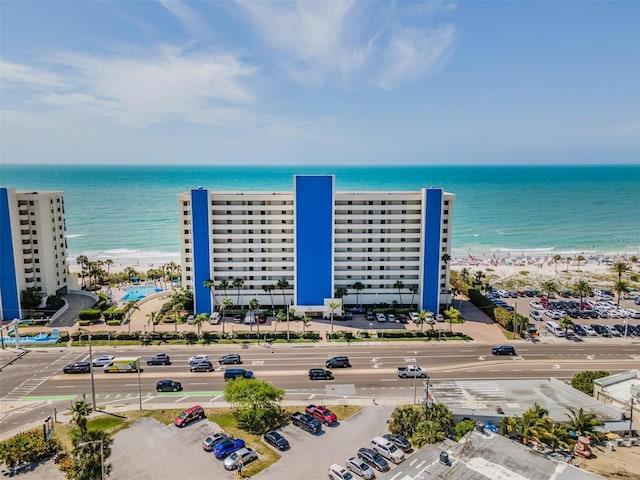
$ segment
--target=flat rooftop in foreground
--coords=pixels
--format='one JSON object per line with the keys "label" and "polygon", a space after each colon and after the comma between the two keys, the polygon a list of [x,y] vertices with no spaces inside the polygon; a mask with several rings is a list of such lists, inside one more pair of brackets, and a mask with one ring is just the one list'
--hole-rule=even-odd
{"label": "flat rooftop in foreground", "polygon": [[[381,477],[382,480],[417,480],[436,479],[459,480],[595,480],[601,477],[573,466],[565,462],[559,462],[549,459],[527,447],[498,435],[484,435],[473,431],[458,443],[448,440],[438,444],[425,446],[414,455],[418,461],[404,462],[391,472]],[[443,450],[449,454],[450,465],[441,464],[438,457]]]}
{"label": "flat rooftop in foreground", "polygon": [[[429,389],[434,401],[444,403],[457,416],[466,416],[493,423],[503,416],[520,416],[536,403],[549,411],[549,417],[557,421],[567,421],[570,407],[576,409],[582,408],[588,412],[596,414],[600,420],[622,420],[623,409],[619,406],[604,404],[556,379],[547,379],[455,381],[431,382]],[[498,416],[496,409],[499,404],[504,414]]]}

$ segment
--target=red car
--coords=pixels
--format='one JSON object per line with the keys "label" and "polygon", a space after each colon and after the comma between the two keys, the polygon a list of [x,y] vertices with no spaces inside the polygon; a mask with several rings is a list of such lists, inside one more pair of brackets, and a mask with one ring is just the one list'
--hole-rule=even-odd
{"label": "red car", "polygon": [[266,323],[267,318],[266,313],[261,312],[259,313],[258,314],[258,322],[262,324]]}
{"label": "red car", "polygon": [[204,410],[201,406],[197,405],[182,412],[179,416],[174,419],[174,424],[178,427],[183,427],[187,425],[193,421],[200,419],[205,418],[205,414]]}
{"label": "red car", "polygon": [[326,407],[321,405],[315,405],[311,404],[305,408],[305,412],[310,415],[317,420],[321,422],[326,425],[330,425],[337,422],[337,416],[330,410]]}

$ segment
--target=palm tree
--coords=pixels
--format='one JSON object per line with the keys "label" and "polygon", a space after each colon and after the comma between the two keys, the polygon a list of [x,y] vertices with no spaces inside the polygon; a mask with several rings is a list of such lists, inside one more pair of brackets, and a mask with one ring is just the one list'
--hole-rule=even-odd
{"label": "palm tree", "polygon": [[539,414],[531,409],[527,410],[519,420],[518,427],[518,433],[522,440],[522,443],[527,444],[529,441],[534,440],[539,442],[546,432],[548,424],[548,417],[539,415]]}
{"label": "palm tree", "polygon": [[588,282],[583,280],[579,280],[574,284],[572,288],[572,292],[579,295],[580,301],[580,309],[583,309],[583,298],[587,296],[591,293],[591,288],[588,283]]}
{"label": "palm tree", "polygon": [[197,330],[198,337],[200,336],[201,332],[202,324],[208,321],[210,316],[206,313],[201,313],[197,315],[196,315],[194,319],[193,320],[193,325],[196,326]]}
{"label": "palm tree", "polygon": [[333,327],[333,321],[334,311],[341,305],[339,302],[331,301],[328,305],[330,309],[331,329],[331,330],[332,335],[334,330]]}
{"label": "palm tree", "polygon": [[156,321],[158,317],[158,312],[156,311],[152,311],[147,314],[148,321],[147,324],[151,323],[152,327],[152,331],[155,332],[156,322]]}
{"label": "palm tree", "polygon": [[110,268],[114,263],[115,262],[111,259],[107,259],[105,260],[105,264],[107,267],[107,275],[111,274],[110,273]]}
{"label": "palm tree", "polygon": [[80,274],[82,281],[82,289],[86,289],[85,281],[84,283],[86,265],[88,264],[88,257],[84,255],[81,255],[76,258],[76,262],[81,266],[81,274]]}
{"label": "palm tree", "polygon": [[130,283],[132,278],[132,277],[136,275],[137,273],[135,269],[133,267],[129,266],[127,268],[126,266],[123,272],[127,275],[127,278]]}
{"label": "palm tree", "polygon": [[111,446],[113,442],[110,436],[107,432],[99,430],[93,430],[87,431],[85,437],[72,436],[72,441],[74,448],[72,457],[71,476],[74,480],[99,480],[106,477],[111,471],[113,465],[104,463],[111,454]]}
{"label": "palm tree", "polygon": [[426,421],[436,422],[442,431],[447,435],[452,431],[455,423],[453,414],[444,403],[435,403],[426,409],[425,415]]}
{"label": "palm tree", "polygon": [[406,406],[396,407],[391,416],[389,423],[389,431],[392,433],[404,436],[407,438],[411,438],[414,434],[417,426],[422,420],[420,411],[412,406]]}
{"label": "palm tree", "polygon": [[285,312],[282,310],[278,310],[278,311],[275,316],[274,331],[278,330],[277,329],[277,323],[279,322],[283,322],[287,320],[287,316]]}
{"label": "palm tree", "polygon": [[275,311],[275,308],[273,298],[273,290],[275,290],[275,286],[270,284],[269,285],[265,285],[263,286],[263,290],[270,295],[270,298],[272,307],[272,311]]}
{"label": "palm tree", "polygon": [[585,436],[591,436],[597,439],[601,438],[600,432],[596,431],[594,427],[602,426],[603,424],[597,417],[595,414],[586,412],[582,408],[576,409],[568,406],[570,413],[566,415],[570,418],[568,423],[569,429],[575,431],[578,435]]}
{"label": "palm tree", "polygon": [[413,303],[415,295],[419,292],[419,288],[417,285],[413,285],[409,287],[409,289],[412,295],[410,303],[411,306],[413,306]]}
{"label": "palm tree", "polygon": [[215,283],[213,279],[208,279],[203,282],[203,286],[206,288],[210,290],[210,292],[211,296],[214,301],[215,306],[217,306],[218,302],[215,293]]}
{"label": "palm tree", "polygon": [[358,281],[353,284],[352,287],[356,292],[357,299],[356,300],[356,305],[357,303],[361,309],[362,306],[359,300],[361,291],[364,289],[364,284]]}
{"label": "palm tree", "polygon": [[548,281],[544,281],[541,285],[541,289],[543,293],[546,293],[547,303],[548,306],[549,299],[552,294],[557,293],[558,289],[557,285],[554,280],[546,280]]}
{"label": "palm tree", "polygon": [[617,302],[617,306],[619,309],[622,294],[626,293],[629,291],[630,287],[628,283],[624,281],[616,281],[612,288],[613,292],[617,294],[618,296]]}
{"label": "palm tree", "polygon": [[570,437],[568,429],[566,424],[556,423],[552,423],[548,428],[544,436],[544,443],[548,445],[554,451],[559,448],[563,448],[568,449],[570,446]]}
{"label": "palm tree", "polygon": [[518,431],[518,426],[519,422],[516,417],[503,417],[499,423],[499,426],[504,436],[511,438],[513,438]]}
{"label": "palm tree", "polygon": [[224,297],[227,297],[227,289],[229,288],[229,284],[228,280],[222,280],[219,285],[219,287],[223,289],[224,295]]}
{"label": "palm tree", "polygon": [[567,338],[567,333],[569,329],[573,329],[574,323],[570,317],[565,316],[560,319],[560,327],[564,329],[565,338]]}
{"label": "palm tree", "polygon": [[473,284],[474,287],[478,288],[482,286],[484,282],[483,281],[486,277],[485,273],[483,271],[479,270],[480,271],[475,272]]}
{"label": "palm tree", "polygon": [[[256,311],[260,308],[260,303],[258,299],[254,297],[252,297],[249,301],[249,309],[253,319],[257,319]],[[258,338],[259,340],[259,319],[256,324],[257,326],[257,330]],[[249,325],[252,326],[252,324]]]}
{"label": "palm tree", "polygon": [[617,274],[618,279],[618,283],[622,281],[622,275],[628,271],[628,265],[624,262],[619,261],[615,263],[614,263],[611,268],[612,268],[613,272]]}
{"label": "palm tree", "polygon": [[277,288],[281,290],[283,299],[283,305],[286,309],[287,302],[285,294],[285,290],[290,288],[289,282],[284,278],[280,279],[282,280],[278,280],[277,284]]}
{"label": "palm tree", "polygon": [[311,318],[307,315],[306,314],[302,316],[301,320],[303,327],[303,336],[305,333],[306,327],[308,326],[311,321]]}
{"label": "palm tree", "polygon": [[237,289],[237,300],[236,305],[241,306],[240,299],[240,291],[242,287],[243,287],[245,283],[244,279],[240,278],[234,278],[232,283],[233,287]]}
{"label": "palm tree", "polygon": [[432,318],[431,326],[432,332],[434,328],[433,313],[429,311],[425,310],[421,310],[419,314],[419,318],[420,328],[422,332],[424,323],[426,323],[428,318]]}
{"label": "palm tree", "polygon": [[464,283],[468,285],[471,284],[471,279],[469,270],[465,267],[460,271],[460,275],[461,279]]}
{"label": "palm tree", "polygon": [[585,261],[585,257],[581,255],[577,255],[575,259],[577,262],[577,269],[580,270],[580,263],[584,261]]}
{"label": "palm tree", "polygon": [[460,323],[462,319],[462,316],[460,312],[456,309],[452,307],[449,308],[443,312],[450,326],[450,332],[452,332],[452,325],[455,321],[455,323]]}
{"label": "palm tree", "polygon": [[557,266],[558,262],[562,259],[561,255],[557,254],[553,256],[554,264],[555,273],[557,274]]}
{"label": "palm tree", "polygon": [[400,303],[401,309],[402,307],[402,301],[401,292],[404,287],[404,283],[400,280],[398,280],[394,283],[393,288],[396,288],[398,291]]}
{"label": "palm tree", "polygon": [[566,258],[566,272],[570,271],[569,270],[569,267],[572,260],[572,257],[568,256]]}
{"label": "palm tree", "polygon": [[77,425],[80,431],[80,438],[83,440],[87,432],[87,418],[92,412],[92,407],[86,400],[86,394],[84,394],[81,400],[76,401],[71,404],[72,419],[71,421]]}
{"label": "palm tree", "polygon": [[343,299],[343,297],[348,295],[348,291],[347,289],[343,287],[340,287],[336,289],[335,294],[335,298]]}
{"label": "palm tree", "polygon": [[223,336],[225,332],[224,312],[228,309],[232,307],[233,307],[233,303],[232,299],[228,297],[224,297],[222,300],[221,304],[219,305],[219,309],[222,313],[221,314],[221,318],[222,316],[221,322],[223,326]]}

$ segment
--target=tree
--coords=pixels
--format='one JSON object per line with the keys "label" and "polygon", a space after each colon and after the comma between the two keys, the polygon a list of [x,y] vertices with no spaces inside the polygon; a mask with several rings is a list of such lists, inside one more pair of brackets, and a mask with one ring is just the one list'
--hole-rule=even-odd
{"label": "tree", "polygon": [[207,322],[209,319],[209,315],[206,313],[201,313],[197,315],[196,315],[193,320],[193,324],[197,329],[197,333],[198,337],[200,336],[201,332],[202,324]]}
{"label": "tree", "polygon": [[70,409],[72,413],[72,423],[76,424],[80,432],[80,437],[84,438],[87,432],[87,418],[92,412],[92,407],[86,400],[86,394],[83,394],[82,400],[79,400],[72,403]]}
{"label": "tree", "polygon": [[110,273],[110,268],[114,263],[114,262],[111,258],[105,260],[105,264],[107,267],[107,275],[111,274]]}
{"label": "tree", "polygon": [[133,267],[129,266],[127,267],[125,267],[124,272],[127,277],[128,282],[131,282],[132,277],[136,276],[137,274],[136,270]]}
{"label": "tree", "polygon": [[241,306],[240,299],[240,291],[242,287],[243,287],[245,283],[244,279],[240,278],[234,278],[232,283],[233,287],[237,289],[237,300],[236,305]]}
{"label": "tree", "polygon": [[334,312],[341,304],[337,302],[333,301],[330,301],[328,305],[330,309],[331,327],[331,331],[332,335],[334,331],[333,325],[333,322]]}
{"label": "tree", "polygon": [[263,286],[263,290],[270,295],[271,304],[272,308],[272,311],[275,311],[275,308],[273,298],[273,290],[275,290],[275,286],[270,284],[269,285],[265,285]]}
{"label": "tree", "polygon": [[410,291],[412,295],[411,298],[410,305],[413,306],[413,303],[415,295],[419,292],[419,288],[417,285],[413,285],[409,287],[409,291]]}
{"label": "tree", "polygon": [[422,414],[419,409],[412,406],[408,405],[406,406],[396,407],[392,414],[388,423],[388,428],[391,433],[401,435],[407,438],[411,438],[414,434],[417,426],[423,419]]}
{"label": "tree", "polygon": [[614,293],[618,295],[617,303],[617,307],[619,308],[622,295],[630,290],[630,287],[628,283],[624,281],[618,281],[613,285],[612,289]]}
{"label": "tree", "polygon": [[556,423],[554,422],[549,425],[543,437],[545,445],[546,444],[554,451],[560,448],[570,448],[571,438],[566,424]]}
{"label": "tree", "polygon": [[279,404],[284,397],[284,390],[276,388],[269,382],[262,380],[240,378],[226,384],[224,394],[225,400],[231,404],[235,409],[234,413],[241,427],[251,433],[261,434],[273,428],[277,428],[284,422],[285,414]]}
{"label": "tree", "polygon": [[74,447],[73,454],[73,463],[71,468],[70,477],[73,480],[100,480],[102,477],[102,471],[104,467],[105,477],[109,474],[112,468],[111,464],[106,463],[106,459],[110,456],[112,440],[109,434],[100,430],[88,431],[84,437],[72,434],[72,442]]}
{"label": "tree", "polygon": [[450,307],[450,308],[444,311],[443,313],[446,319],[450,326],[450,331],[452,331],[452,324],[455,323],[460,323],[464,320],[460,312],[456,309],[452,307]]}
{"label": "tree", "polygon": [[455,426],[455,438],[457,442],[464,437],[468,433],[474,430],[476,425],[476,421],[471,419],[465,420],[458,422]]}
{"label": "tree", "polygon": [[42,301],[42,293],[35,287],[29,287],[21,291],[20,298],[20,303],[23,308],[30,310],[35,310],[39,306]]}
{"label": "tree", "polygon": [[305,333],[306,327],[308,326],[311,321],[311,318],[306,314],[304,314],[301,319],[301,320],[303,327],[303,336]]}
{"label": "tree", "polygon": [[274,331],[277,330],[277,322],[284,322],[287,320],[287,316],[285,312],[282,310],[278,310],[278,311],[276,314],[275,319],[276,323],[274,325]]}
{"label": "tree", "polygon": [[203,286],[208,289],[209,289],[210,293],[215,305],[217,306],[218,302],[215,293],[215,283],[213,279],[208,279],[203,282]]}
{"label": "tree", "polygon": [[590,396],[593,396],[594,386],[594,380],[608,376],[609,376],[609,372],[600,370],[596,371],[587,371],[581,372],[577,374],[572,378],[571,383],[572,387]]}
{"label": "tree", "polygon": [[152,311],[147,314],[148,321],[147,322],[148,325],[150,323],[152,326],[152,331],[155,332],[156,323],[158,316],[158,312],[156,311]]}
{"label": "tree", "polygon": [[591,293],[591,288],[588,282],[583,280],[580,280],[573,284],[572,288],[572,292],[579,295],[580,301],[580,309],[584,308],[583,307],[583,298],[587,296]]}
{"label": "tree", "polygon": [[223,289],[224,295],[224,297],[227,297],[227,289],[229,288],[229,284],[228,280],[222,280],[219,285],[219,287]]}
{"label": "tree", "polygon": [[430,323],[433,332],[435,321],[433,317],[433,313],[429,311],[422,309],[424,310],[421,310],[418,316],[418,322],[420,325],[421,332],[423,329],[424,323]]}
{"label": "tree", "polygon": [[552,294],[557,293],[558,289],[556,282],[553,280],[546,280],[548,281],[544,281],[541,285],[541,288],[542,292],[546,294],[547,302],[548,304],[549,300],[549,299]]}
{"label": "tree", "polygon": [[581,262],[585,261],[585,257],[581,255],[579,255],[575,258],[577,262],[577,269],[580,270],[580,266]]}
{"label": "tree", "polygon": [[358,281],[353,284],[352,287],[356,292],[356,305],[357,303],[361,309],[362,306],[360,302],[360,294],[361,292],[364,288],[364,284]]}
{"label": "tree", "polygon": [[567,333],[569,329],[573,329],[574,324],[573,320],[570,317],[564,316],[560,319],[560,327],[564,330],[565,338],[567,338]]}
{"label": "tree", "polygon": [[562,259],[561,255],[557,254],[553,256],[554,264],[555,273],[557,274],[557,266],[558,262]]}
{"label": "tree", "polygon": [[290,288],[289,282],[284,278],[280,279],[282,280],[278,280],[277,284],[277,288],[281,290],[283,299],[283,305],[286,309],[287,302],[285,294],[285,290]]}
{"label": "tree", "polygon": [[397,280],[394,284],[393,287],[398,290],[400,305],[402,308],[402,298],[401,296],[402,292],[403,287],[404,289],[404,284],[401,280]]}
{"label": "tree", "polygon": [[221,310],[221,315],[222,317],[221,322],[223,326],[223,335],[224,333],[224,324],[225,326],[224,318],[225,310],[229,309],[234,306],[232,299],[228,297],[223,297],[222,302],[219,306],[219,310]]}
{"label": "tree", "polygon": [[[256,311],[260,308],[260,303],[257,298],[253,297],[249,300],[249,309],[253,319],[257,319]],[[256,324],[258,337],[259,339],[259,319]]]}
{"label": "tree", "polygon": [[603,425],[603,422],[599,421],[596,415],[592,413],[586,412],[581,408],[577,409],[568,406],[570,413],[568,414],[569,420],[568,424],[570,429],[574,431],[579,435],[584,436],[590,436],[596,439],[600,439],[600,432],[596,431],[595,427]]}
{"label": "tree", "polygon": [[620,282],[622,281],[622,275],[627,272],[629,268],[627,264],[624,262],[618,261],[611,266],[612,271],[617,274],[617,281]]}
{"label": "tree", "polygon": [[347,289],[343,287],[340,287],[336,289],[335,294],[335,298],[343,299],[343,297],[348,295],[348,291]]}
{"label": "tree", "polygon": [[80,274],[82,282],[82,289],[86,289],[86,285],[84,280],[86,275],[85,274],[88,262],[89,261],[87,256],[83,255],[76,257],[76,261],[81,267],[81,272]]}

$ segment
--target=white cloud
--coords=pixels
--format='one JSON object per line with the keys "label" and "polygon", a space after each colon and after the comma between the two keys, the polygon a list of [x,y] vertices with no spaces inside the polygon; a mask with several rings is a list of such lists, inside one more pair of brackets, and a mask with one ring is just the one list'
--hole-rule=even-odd
{"label": "white cloud", "polygon": [[3,87],[26,87],[38,89],[57,87],[66,87],[66,82],[60,76],[50,71],[32,66],[14,63],[10,62],[0,61],[0,82]]}
{"label": "white cloud", "polygon": [[262,40],[276,52],[278,62],[283,66],[290,77],[309,85],[316,85],[331,81],[347,85],[354,79],[372,76],[374,86],[386,89],[394,88],[425,73],[432,73],[442,66],[451,52],[455,38],[455,27],[447,24],[418,28],[407,25],[424,25],[438,15],[449,13],[455,9],[455,3],[441,1],[413,4],[380,3],[376,4],[339,0],[327,2],[256,2],[245,0],[238,0],[238,4],[243,8]]}
{"label": "white cloud", "polygon": [[[199,124],[226,125],[250,120],[253,116],[244,109],[256,101],[254,94],[248,83],[256,73],[257,68],[244,63],[234,56],[223,53],[204,52],[190,52],[173,48],[159,48],[145,56],[119,56],[103,57],[75,54],[59,55],[49,61],[59,69],[64,69],[70,82],[69,88],[64,91],[52,87],[35,97],[33,101],[62,108],[84,111],[88,114],[106,117],[119,123],[136,126],[145,126],[173,120]],[[12,68],[13,72],[30,71],[33,67],[19,66],[23,68]],[[47,86],[56,87],[56,83],[48,82]],[[48,78],[45,70],[43,78]]]}
{"label": "white cloud", "polygon": [[451,25],[444,25],[431,31],[427,31],[411,28],[400,29],[391,36],[388,45],[385,49],[380,67],[374,78],[374,83],[382,88],[389,89],[395,88],[405,82],[423,74],[433,73],[439,69],[447,59],[453,48],[455,41],[455,28]]}
{"label": "white cloud", "polygon": [[354,14],[354,2],[337,0],[329,2],[307,2],[289,3],[240,1],[239,5],[247,12],[251,21],[265,41],[281,55],[279,59],[290,75],[305,83],[318,84],[323,83],[328,77],[335,76],[342,82],[353,72],[361,69],[365,62],[368,54],[367,42],[361,43],[357,41],[357,30],[350,20]]}
{"label": "white cloud", "polygon": [[180,0],[158,0],[161,5],[168,11],[177,18],[187,31],[197,36],[207,38],[211,36],[210,31],[200,17],[184,2]]}

